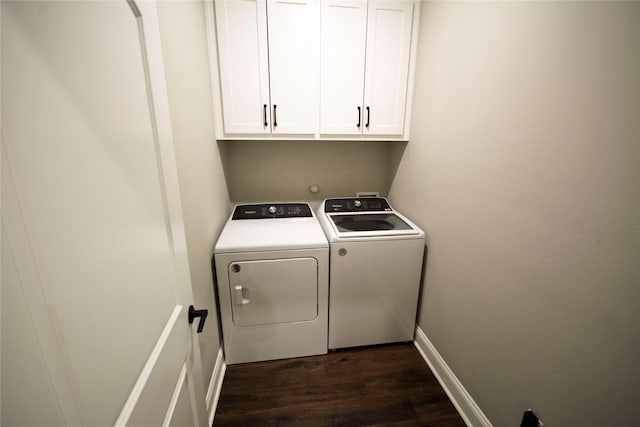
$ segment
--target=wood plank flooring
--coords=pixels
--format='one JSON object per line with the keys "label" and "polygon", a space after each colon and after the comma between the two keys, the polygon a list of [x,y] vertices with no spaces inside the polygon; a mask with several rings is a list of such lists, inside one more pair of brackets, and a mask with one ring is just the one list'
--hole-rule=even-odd
{"label": "wood plank flooring", "polygon": [[325,355],[227,366],[226,372],[214,421],[214,426],[261,426],[267,425],[288,426],[404,426],[464,427],[465,423],[412,343],[397,344],[336,351]]}

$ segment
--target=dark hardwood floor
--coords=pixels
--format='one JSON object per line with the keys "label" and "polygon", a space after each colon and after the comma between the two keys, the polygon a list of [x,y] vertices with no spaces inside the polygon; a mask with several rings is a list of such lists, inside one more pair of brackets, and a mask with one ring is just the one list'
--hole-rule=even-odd
{"label": "dark hardwood floor", "polygon": [[213,426],[261,426],[265,425],[292,426],[437,426],[446,427],[465,426],[464,422],[413,344],[406,343],[335,351],[325,355],[227,366]]}

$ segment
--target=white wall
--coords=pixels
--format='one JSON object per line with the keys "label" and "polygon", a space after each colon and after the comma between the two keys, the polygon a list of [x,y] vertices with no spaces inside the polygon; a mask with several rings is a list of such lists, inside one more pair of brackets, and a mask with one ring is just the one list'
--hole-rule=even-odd
{"label": "white wall", "polygon": [[204,330],[199,336],[205,386],[212,375],[221,340],[218,323],[218,312],[210,263],[216,239],[229,214],[229,199],[218,147],[215,141],[206,34],[203,1],[163,1],[158,3],[158,7],[175,148],[188,251],[190,271],[196,309],[208,309],[209,313]]}
{"label": "white wall", "polygon": [[548,426],[632,426],[640,420],[640,268],[640,2],[425,2],[422,11],[411,135],[390,191],[391,203],[427,230],[429,248],[419,325],[495,426],[518,426],[524,409],[532,407]]}

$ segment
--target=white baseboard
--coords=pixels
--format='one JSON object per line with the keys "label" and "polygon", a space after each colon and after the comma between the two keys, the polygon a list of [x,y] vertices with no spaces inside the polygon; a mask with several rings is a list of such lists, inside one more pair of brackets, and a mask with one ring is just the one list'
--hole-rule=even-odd
{"label": "white baseboard", "polygon": [[471,427],[481,426],[484,427],[492,427],[491,423],[449,367],[433,345],[421,329],[417,326],[414,344],[424,359],[467,425]]}
{"label": "white baseboard", "polygon": [[212,426],[219,398],[226,369],[226,364],[224,360],[222,346],[218,353],[206,395],[206,401],[209,417],[209,425]]}

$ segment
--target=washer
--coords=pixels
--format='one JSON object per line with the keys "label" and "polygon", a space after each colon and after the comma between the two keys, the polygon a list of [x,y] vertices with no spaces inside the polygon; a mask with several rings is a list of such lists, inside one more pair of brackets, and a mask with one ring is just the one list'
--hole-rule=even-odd
{"label": "washer", "polygon": [[263,204],[237,205],[224,227],[215,247],[215,266],[226,364],[232,364],[322,354],[327,353],[328,301],[328,272],[329,246],[320,224],[307,203],[272,203]]}
{"label": "washer", "polygon": [[394,210],[384,198],[336,198],[324,200],[317,213],[330,244],[329,348],[332,349],[413,340],[422,270],[425,241],[425,233],[404,216]]}

